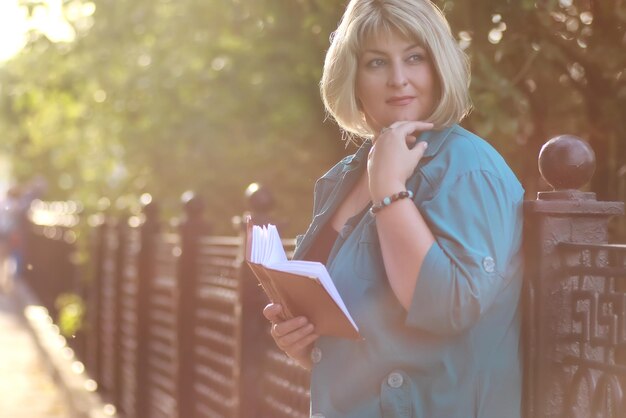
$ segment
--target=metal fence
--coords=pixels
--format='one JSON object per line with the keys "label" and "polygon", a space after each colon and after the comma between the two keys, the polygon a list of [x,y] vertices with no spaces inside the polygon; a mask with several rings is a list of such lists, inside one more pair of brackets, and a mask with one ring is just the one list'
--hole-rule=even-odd
{"label": "metal fence", "polygon": [[555,272],[543,289],[535,294],[537,298],[534,302],[536,316],[527,363],[527,369],[535,374],[527,379],[528,415],[534,417],[605,417],[617,418],[626,416],[626,398],[623,393],[626,388],[626,245],[620,245],[559,242],[555,251],[557,263],[554,267]]}
{"label": "metal fence", "polygon": [[[162,233],[154,203],[145,207],[143,222],[106,220],[93,228],[93,276],[88,287],[81,287],[88,309],[81,343],[77,349],[105,399],[116,405],[121,416],[128,418],[183,418],[206,417],[241,418],[299,418],[308,416],[308,373],[274,347],[261,311],[266,299],[242,261],[242,238],[208,235],[197,199],[185,205],[186,220],[176,233]],[[590,178],[589,165],[576,159],[587,158],[585,146],[567,139],[564,151],[546,146],[543,160],[554,159],[556,165],[545,178],[557,191],[540,193],[537,199],[525,203],[526,270],[523,296],[524,328],[524,418],[626,417],[626,245],[608,244],[609,219],[624,212],[623,202],[598,202],[593,193],[577,191]],[[41,295],[72,287],[64,280],[52,286],[44,273],[71,256],[62,233],[43,233],[45,227],[36,227],[37,245],[31,248],[46,255],[30,256],[31,282]],[[286,240],[285,249],[293,251],[294,240]]]}
{"label": "metal fence", "polygon": [[[92,285],[85,295],[88,312],[84,333],[88,344],[78,354],[84,359],[89,373],[98,383],[100,393],[106,401],[116,405],[118,413],[124,417],[233,417],[308,417],[308,373],[275,348],[269,337],[267,323],[260,314],[266,300],[256,281],[242,264],[243,240],[238,236],[209,236],[199,214],[192,212],[193,202],[188,204],[187,221],[177,233],[162,233],[155,208],[146,209],[143,223],[102,218],[101,224],[94,227],[93,255],[94,265]],[[294,240],[285,240],[287,252],[293,251]],[[49,246],[59,245],[55,240],[49,240]]]}

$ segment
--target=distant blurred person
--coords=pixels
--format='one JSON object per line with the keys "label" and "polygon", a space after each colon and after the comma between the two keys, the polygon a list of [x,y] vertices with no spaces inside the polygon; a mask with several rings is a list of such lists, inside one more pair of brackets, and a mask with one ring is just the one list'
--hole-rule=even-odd
{"label": "distant blurred person", "polygon": [[15,212],[15,237],[12,256],[14,263],[14,276],[21,277],[25,275],[26,271],[27,256],[26,256],[28,241],[27,237],[30,226],[29,216],[30,208],[34,200],[42,199],[47,190],[48,183],[44,176],[40,175],[36,175],[23,185],[19,196],[18,203]]}
{"label": "distant blurred person", "polygon": [[0,202],[0,289],[4,291],[10,290],[11,286],[11,278],[16,274],[16,266],[20,256],[21,238],[19,220],[21,209],[21,192],[18,186],[12,186],[7,192],[5,197]]}

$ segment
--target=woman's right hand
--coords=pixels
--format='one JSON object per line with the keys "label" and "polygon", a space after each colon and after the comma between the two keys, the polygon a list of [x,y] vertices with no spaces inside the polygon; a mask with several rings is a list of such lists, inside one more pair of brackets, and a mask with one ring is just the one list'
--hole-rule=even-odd
{"label": "woman's right hand", "polygon": [[312,364],[310,358],[311,345],[319,336],[314,333],[314,326],[309,322],[307,318],[301,316],[286,320],[283,320],[284,317],[281,305],[270,303],[263,309],[263,314],[271,323],[271,335],[279,348],[292,358],[299,362],[305,368],[310,369]]}

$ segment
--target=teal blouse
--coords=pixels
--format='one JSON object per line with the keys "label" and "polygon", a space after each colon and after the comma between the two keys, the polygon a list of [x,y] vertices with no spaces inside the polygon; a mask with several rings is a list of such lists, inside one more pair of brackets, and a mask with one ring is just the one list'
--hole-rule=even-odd
{"label": "teal blouse", "polygon": [[[391,290],[384,267],[375,224],[376,218],[368,213],[348,220],[332,249],[327,264],[328,270],[363,336],[362,341],[320,336],[311,353],[313,364],[311,376],[311,416],[315,418],[519,418],[521,402],[521,369],[519,300],[522,281],[522,214],[523,188],[503,159],[488,143],[457,125],[444,130],[425,132],[419,137],[430,144],[414,173],[406,182],[407,189],[415,191],[414,202],[437,239],[425,257],[408,311],[401,306]],[[354,155],[346,157],[316,182],[313,219],[306,233],[299,238],[294,258],[303,259],[319,231],[353,186],[365,167],[371,143],[367,140]]]}

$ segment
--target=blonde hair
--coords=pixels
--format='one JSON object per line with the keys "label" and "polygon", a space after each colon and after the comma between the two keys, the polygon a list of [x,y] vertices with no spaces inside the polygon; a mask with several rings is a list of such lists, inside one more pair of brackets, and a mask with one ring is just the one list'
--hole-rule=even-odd
{"label": "blonde hair", "polygon": [[459,122],[467,115],[471,107],[469,92],[470,71],[468,58],[458,45],[442,12],[428,0],[350,0],[345,12],[336,31],[332,35],[330,47],[326,55],[320,87],[322,97],[326,110],[349,136],[369,137],[374,134],[366,122],[356,98],[355,83],[359,57],[363,43],[370,37],[394,31],[407,38],[419,42],[427,51],[431,59],[437,78],[439,96],[433,112],[427,120],[433,123],[436,129],[444,128]]}

